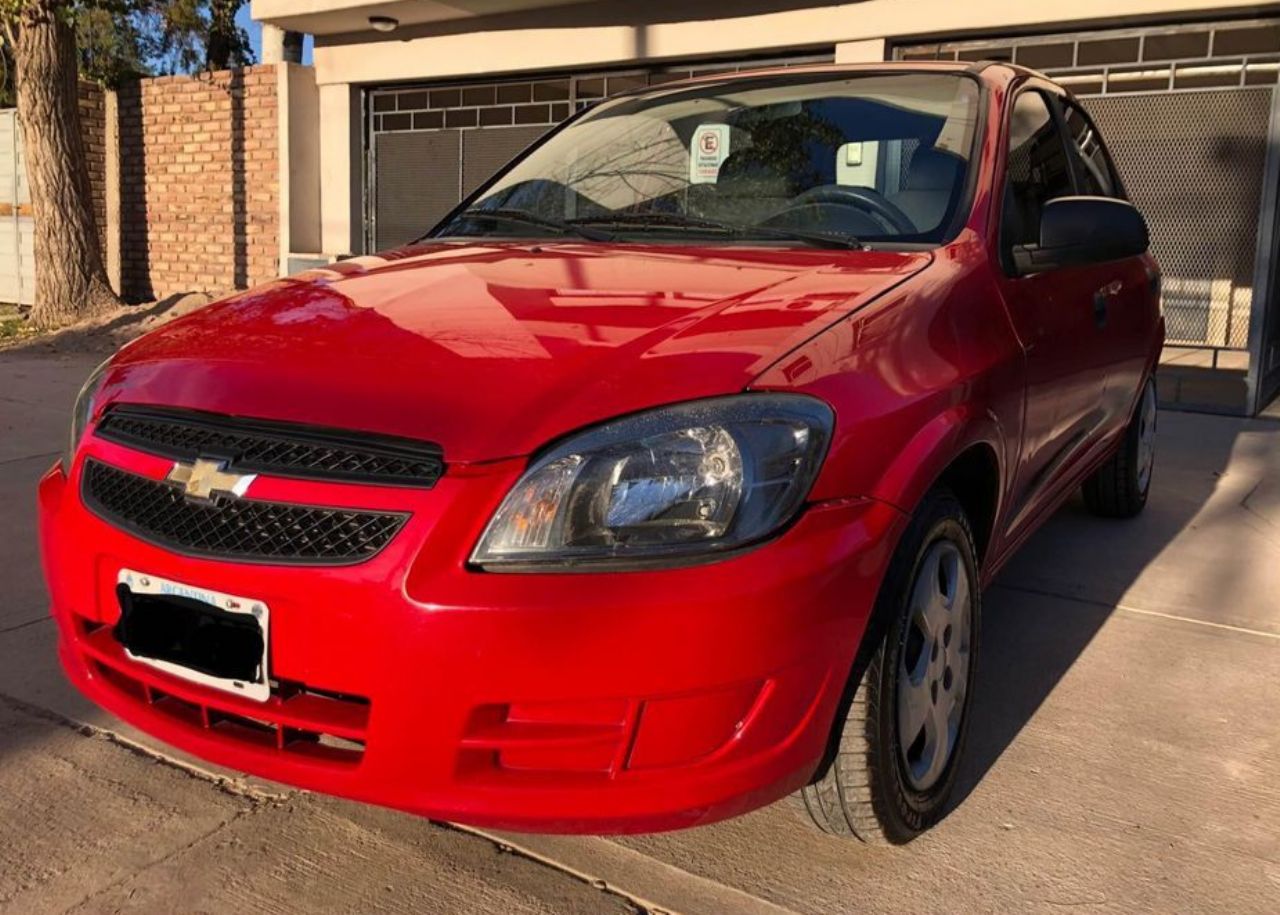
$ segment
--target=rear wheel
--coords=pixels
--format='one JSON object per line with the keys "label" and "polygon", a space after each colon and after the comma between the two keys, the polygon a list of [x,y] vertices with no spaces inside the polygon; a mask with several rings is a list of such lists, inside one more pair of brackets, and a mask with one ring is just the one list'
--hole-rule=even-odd
{"label": "rear wheel", "polygon": [[1120,445],[1115,454],[1086,480],[1082,489],[1087,508],[1096,515],[1113,518],[1128,518],[1136,516],[1144,509],[1149,493],[1154,465],[1157,416],[1157,399],[1154,379],[1148,378],[1137,408]]}
{"label": "rear wheel", "polygon": [[968,521],[957,498],[944,488],[929,494],[913,519],[893,559],[878,599],[874,619],[889,621],[884,635],[858,681],[847,715],[840,723],[839,745],[829,765],[795,797],[798,805],[821,830],[874,843],[905,843],[931,826],[945,815],[965,737],[979,631],[980,611],[976,556]]}

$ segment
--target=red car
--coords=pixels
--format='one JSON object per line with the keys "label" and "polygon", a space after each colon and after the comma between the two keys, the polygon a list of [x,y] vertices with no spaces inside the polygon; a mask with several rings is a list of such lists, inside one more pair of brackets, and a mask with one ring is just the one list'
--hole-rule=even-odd
{"label": "red car", "polygon": [[43,560],[67,674],[94,701],[160,739],[213,762],[298,786],[466,823],[542,831],[644,831],[704,824],[796,793],[825,831],[904,842],[944,815],[964,743],[980,640],[980,592],[1019,545],[1079,486],[1096,513],[1123,518],[1141,511],[1150,487],[1156,414],[1152,376],[1164,333],[1144,220],[1129,202],[1094,122],[1066,92],[1033,73],[1006,65],[910,65],[779,70],[712,77],[618,97],[578,114],[523,155],[414,244],[268,284],[191,314],[126,346],[92,375],[78,400],[68,453],[39,486]]}

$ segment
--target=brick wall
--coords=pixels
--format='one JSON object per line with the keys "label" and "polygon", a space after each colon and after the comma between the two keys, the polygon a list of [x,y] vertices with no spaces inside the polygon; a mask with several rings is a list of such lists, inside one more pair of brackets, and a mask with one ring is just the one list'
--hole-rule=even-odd
{"label": "brick wall", "polygon": [[122,285],[126,298],[145,299],[192,291],[218,293],[253,285],[277,276],[279,225],[277,82],[275,67],[268,65],[228,71],[148,79],[124,85],[118,93]]}
{"label": "brick wall", "polygon": [[91,186],[93,211],[100,244],[105,252],[106,236],[106,118],[104,90],[97,83],[81,80],[78,86],[78,106]]}

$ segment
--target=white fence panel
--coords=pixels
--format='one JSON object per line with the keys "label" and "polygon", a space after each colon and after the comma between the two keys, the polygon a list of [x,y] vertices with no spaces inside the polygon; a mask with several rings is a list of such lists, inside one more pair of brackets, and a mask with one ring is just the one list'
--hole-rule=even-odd
{"label": "white fence panel", "polygon": [[26,304],[33,304],[35,287],[33,250],[34,238],[34,224],[32,219],[20,131],[15,109],[0,109],[0,302]]}

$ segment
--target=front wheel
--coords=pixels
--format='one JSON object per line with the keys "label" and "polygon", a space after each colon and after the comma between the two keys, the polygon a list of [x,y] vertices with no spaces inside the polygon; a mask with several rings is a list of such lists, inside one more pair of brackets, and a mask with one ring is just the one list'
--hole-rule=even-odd
{"label": "front wheel", "polygon": [[1148,378],[1138,405],[1117,451],[1084,482],[1082,490],[1086,507],[1095,515],[1112,518],[1132,518],[1144,509],[1148,498],[1154,466],[1157,417],[1157,399],[1154,378]]}
{"label": "front wheel", "polygon": [[887,621],[887,630],[858,681],[847,715],[840,723],[839,747],[829,765],[796,796],[797,803],[821,830],[879,844],[907,842],[940,820],[947,809],[966,732],[978,642],[981,604],[972,532],[961,504],[949,490],[939,488],[928,495],[911,522],[892,561],[879,595],[873,619]]}

